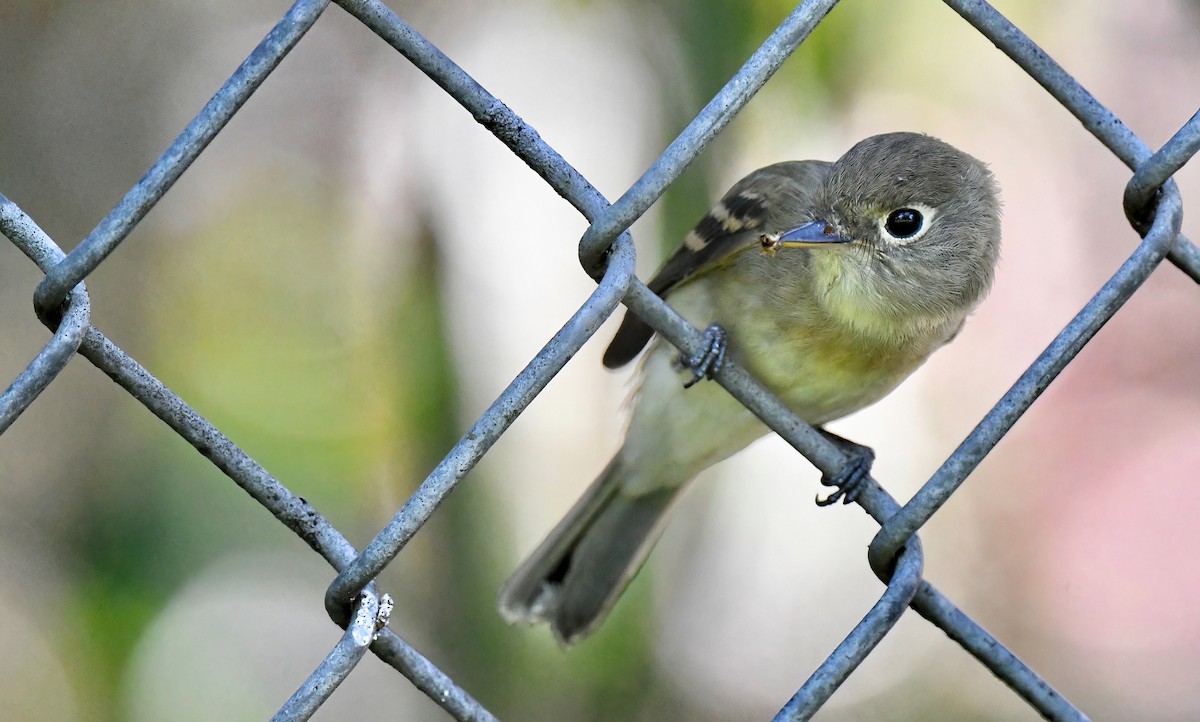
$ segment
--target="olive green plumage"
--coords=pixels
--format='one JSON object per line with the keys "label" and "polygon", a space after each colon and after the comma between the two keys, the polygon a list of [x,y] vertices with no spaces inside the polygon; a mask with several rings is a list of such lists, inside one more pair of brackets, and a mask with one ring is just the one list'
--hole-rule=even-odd
{"label": "olive green plumage", "polygon": [[[990,287],[1000,247],[999,205],[993,177],[982,163],[935,138],[913,133],[891,133],[862,140],[834,163],[807,161],[777,163],[754,172],[735,184],[685,238],[648,285],[697,327],[719,324],[727,334],[729,356],[748,369],[809,424],[822,425],[881,399],[954,335]],[[500,610],[508,621],[547,621],[560,641],[570,644],[595,629],[642,564],[680,492],[698,472],[745,447],[769,430],[715,383],[682,388],[691,373],[680,367],[674,347],[655,339],[641,364],[639,386],[625,442],[598,479],[501,590]],[[651,341],[652,329],[628,313],[604,357],[605,366],[617,367],[633,359]]]}

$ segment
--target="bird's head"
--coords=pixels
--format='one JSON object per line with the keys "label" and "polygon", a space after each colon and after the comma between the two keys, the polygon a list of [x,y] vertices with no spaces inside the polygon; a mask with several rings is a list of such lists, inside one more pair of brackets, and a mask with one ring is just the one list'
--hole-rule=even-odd
{"label": "bird's head", "polygon": [[780,234],[774,241],[775,248],[801,247],[813,249],[810,266],[821,294],[832,310],[881,319],[960,319],[981,299],[991,285],[1000,245],[999,202],[993,176],[981,162],[941,141],[925,135],[901,132],[874,136],[859,142],[834,163],[822,186],[813,221]]}

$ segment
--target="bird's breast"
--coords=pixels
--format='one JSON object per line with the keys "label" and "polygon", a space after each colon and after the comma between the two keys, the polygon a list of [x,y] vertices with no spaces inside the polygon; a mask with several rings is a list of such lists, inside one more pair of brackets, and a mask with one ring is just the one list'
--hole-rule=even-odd
{"label": "bird's breast", "polygon": [[932,352],[946,341],[950,333],[939,327],[901,333],[864,333],[862,324],[840,320],[809,300],[790,306],[778,298],[769,298],[759,305],[760,312],[748,311],[746,307],[714,309],[716,322],[722,324],[729,334],[731,355],[778,395],[800,416],[811,424],[822,424],[854,412],[881,399],[923,363]]}
{"label": "bird's breast", "polygon": [[[727,331],[730,355],[785,401],[792,410],[811,424],[823,424],[874,403],[893,389],[951,336],[952,329],[915,325],[898,333],[895,324],[864,324],[861,318],[840,318],[814,298],[810,287],[781,282],[749,284],[735,274],[717,274],[711,279],[717,283],[689,284],[672,294],[669,300],[691,322],[701,328],[715,322]],[[872,332],[879,327],[887,332]]]}

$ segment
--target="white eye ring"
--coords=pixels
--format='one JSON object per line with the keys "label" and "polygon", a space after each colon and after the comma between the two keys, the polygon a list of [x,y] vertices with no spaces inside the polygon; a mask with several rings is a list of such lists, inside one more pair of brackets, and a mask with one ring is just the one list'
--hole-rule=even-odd
{"label": "white eye ring", "polygon": [[[883,239],[899,245],[904,245],[914,242],[923,236],[931,226],[937,214],[937,210],[924,204],[914,203],[902,206],[893,210],[878,220],[880,235]],[[913,230],[907,233],[902,232],[914,222],[913,215],[918,226]]]}

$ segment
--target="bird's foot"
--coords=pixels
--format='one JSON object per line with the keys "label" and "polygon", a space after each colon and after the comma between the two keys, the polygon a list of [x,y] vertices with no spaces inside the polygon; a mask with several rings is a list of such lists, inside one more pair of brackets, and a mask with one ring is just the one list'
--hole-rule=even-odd
{"label": "bird's foot", "polygon": [[680,359],[680,364],[691,371],[693,375],[692,379],[684,384],[684,389],[689,388],[704,379],[713,379],[720,369],[723,363],[727,347],[726,334],[722,327],[716,324],[710,324],[703,333],[705,346],[703,351],[698,355]]}
{"label": "bird's foot", "polygon": [[823,507],[835,504],[840,500],[844,504],[849,504],[857,498],[863,483],[869,476],[875,456],[874,451],[869,447],[855,443],[823,429],[817,429],[822,435],[840,448],[847,457],[847,462],[835,475],[823,474],[820,484],[837,489],[823,499],[818,495],[816,504]]}

